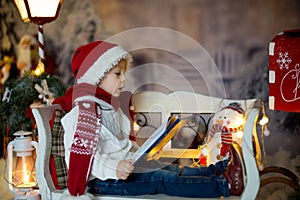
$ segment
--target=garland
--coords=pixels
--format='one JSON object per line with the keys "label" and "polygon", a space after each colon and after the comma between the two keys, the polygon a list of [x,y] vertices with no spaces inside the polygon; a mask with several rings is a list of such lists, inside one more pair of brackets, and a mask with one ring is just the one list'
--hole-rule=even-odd
{"label": "garland", "polygon": [[27,131],[34,131],[35,127],[35,124],[33,116],[31,112],[30,105],[36,103],[44,104],[44,98],[40,98],[45,96],[45,94],[41,94],[41,90],[36,89],[37,87],[44,88],[46,83],[46,88],[52,96],[51,97],[53,98],[64,95],[66,87],[57,77],[44,73],[38,76],[28,72],[20,78],[7,81],[3,86],[1,94],[0,105],[0,134],[11,137],[13,133],[20,130]]}

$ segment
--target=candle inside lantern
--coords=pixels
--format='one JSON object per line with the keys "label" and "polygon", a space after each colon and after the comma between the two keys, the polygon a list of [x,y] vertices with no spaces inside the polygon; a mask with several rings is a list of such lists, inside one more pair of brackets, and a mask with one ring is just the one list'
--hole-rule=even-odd
{"label": "candle inside lantern", "polygon": [[35,175],[35,169],[34,160],[32,155],[24,156],[24,155],[16,158],[15,171],[13,171],[13,182],[17,188],[29,188],[36,187],[37,185]]}

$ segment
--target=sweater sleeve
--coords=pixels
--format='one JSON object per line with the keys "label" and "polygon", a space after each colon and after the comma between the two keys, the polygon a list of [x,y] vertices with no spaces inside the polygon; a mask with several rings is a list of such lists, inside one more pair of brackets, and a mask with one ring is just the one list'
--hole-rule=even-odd
{"label": "sweater sleeve", "polygon": [[133,145],[131,141],[127,139],[123,140],[118,140],[114,138],[112,138],[105,140],[101,140],[101,142],[98,147],[100,147],[98,151],[96,152],[93,165],[92,171],[92,175],[102,180],[111,179],[117,179],[116,170],[117,172],[117,167],[120,161],[129,159],[131,157]]}
{"label": "sweater sleeve", "polygon": [[111,179],[118,179],[116,174],[116,170],[119,162],[120,160],[111,159],[110,160],[108,155],[103,155],[99,156],[96,156],[94,162],[92,170],[92,175],[93,175],[102,180]]}
{"label": "sweater sleeve", "polygon": [[111,179],[117,179],[116,173],[117,167],[120,161],[130,159],[132,154],[133,144],[128,138],[118,139],[118,136],[113,134],[109,129],[102,125],[101,130],[100,142],[98,144],[98,150],[96,151],[92,171],[92,175],[102,180]]}

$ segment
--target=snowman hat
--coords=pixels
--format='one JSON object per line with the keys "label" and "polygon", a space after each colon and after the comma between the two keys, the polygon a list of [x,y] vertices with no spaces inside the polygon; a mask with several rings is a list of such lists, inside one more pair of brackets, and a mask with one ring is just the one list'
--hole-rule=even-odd
{"label": "snowman hat", "polygon": [[227,106],[224,107],[220,110],[231,109],[239,113],[240,114],[244,115],[245,113],[245,112],[241,107],[240,103],[234,102],[231,103]]}

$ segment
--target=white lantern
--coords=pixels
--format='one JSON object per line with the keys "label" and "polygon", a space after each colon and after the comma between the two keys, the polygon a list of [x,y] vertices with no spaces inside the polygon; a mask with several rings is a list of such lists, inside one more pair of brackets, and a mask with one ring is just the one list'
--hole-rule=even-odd
{"label": "white lantern", "polygon": [[9,185],[8,186],[9,190],[15,194],[15,200],[37,200],[41,198],[37,190],[37,186],[35,166],[35,155],[37,147],[37,142],[32,141],[31,132],[17,131],[19,132],[14,133],[15,139],[8,144],[7,148],[7,152],[6,177]]}

